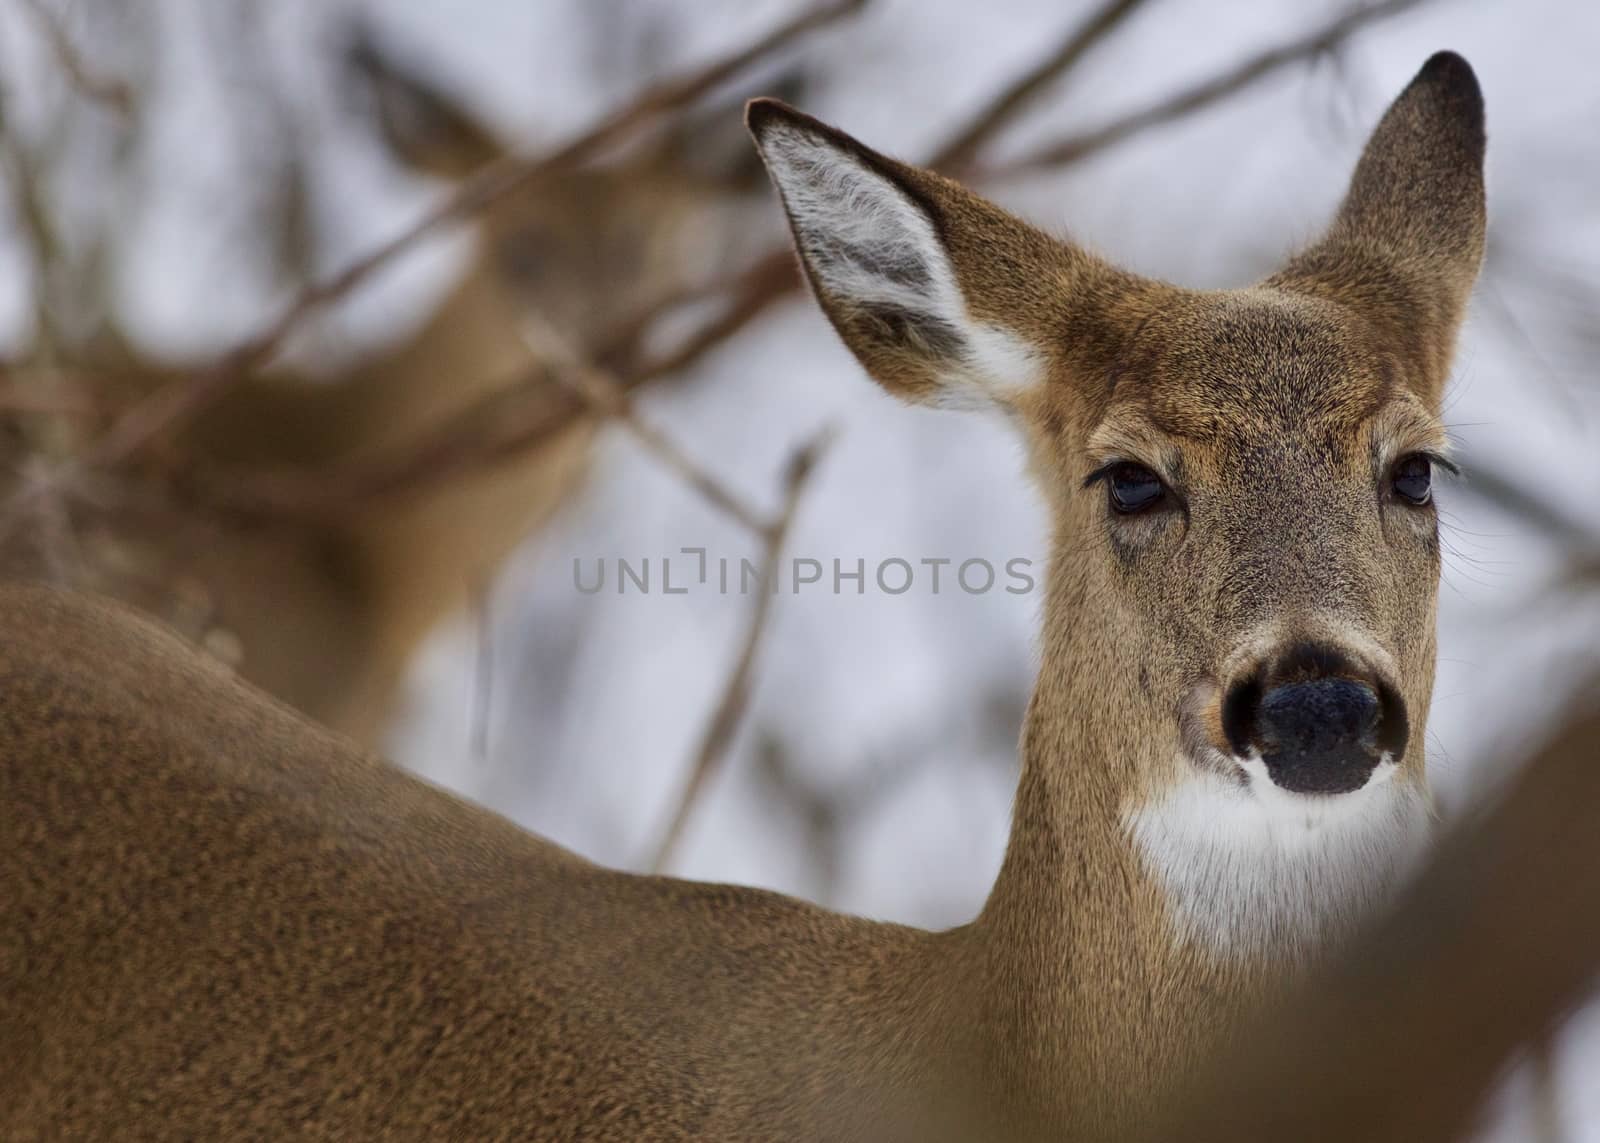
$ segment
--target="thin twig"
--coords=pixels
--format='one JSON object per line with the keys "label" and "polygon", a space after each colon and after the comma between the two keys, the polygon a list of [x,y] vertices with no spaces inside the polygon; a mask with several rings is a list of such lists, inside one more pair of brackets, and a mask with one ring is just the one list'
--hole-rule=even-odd
{"label": "thin twig", "polygon": [[783,503],[776,516],[768,520],[703,467],[669,437],[637,416],[624,389],[604,372],[586,363],[562,334],[536,314],[527,318],[523,336],[533,356],[550,365],[594,412],[628,431],[668,468],[716,508],[749,529],[763,544],[762,567],[748,627],[735,666],[705,727],[689,777],[653,859],[651,870],[661,872],[669,861],[701,793],[726,756],[748,702],[752,673],[766,629],[776,582],[777,564],[801,495],[832,432],[826,431],[796,450],[785,467]]}
{"label": "thin twig", "polygon": [[638,416],[623,386],[607,374],[583,362],[557,330],[538,317],[528,317],[523,335],[531,354],[554,365],[553,376],[577,395],[594,413],[624,428],[662,463],[715,508],[728,515],[758,536],[764,535],[770,525],[745,500],[707,470],[667,435]]}
{"label": "thin twig", "polygon": [[784,502],[778,514],[765,529],[762,572],[755,591],[749,619],[740,652],[718,702],[707,720],[685,784],[649,866],[654,873],[665,871],[704,789],[724,760],[748,704],[754,668],[765,633],[775,591],[778,562],[802,494],[832,433],[827,430],[795,451],[786,465]]}
{"label": "thin twig", "polygon": [[88,100],[105,107],[123,119],[132,115],[135,104],[132,87],[125,80],[101,74],[87,64],[77,45],[73,43],[60,16],[42,0],[24,0],[25,5],[32,14],[58,65],[72,87]]}
{"label": "thin twig", "polygon": [[0,96],[0,166],[10,186],[18,226],[31,248],[30,292],[36,329],[31,356],[40,361],[53,361],[62,344],[61,322],[56,310],[57,291],[54,280],[64,257],[64,240],[47,196],[45,171],[38,147],[18,130],[4,98]]}
{"label": "thin twig", "polygon": [[239,379],[270,361],[290,335],[311,315],[347,295],[424,238],[450,223],[471,215],[539,179],[576,168],[614,147],[664,115],[687,105],[797,37],[860,9],[866,0],[833,0],[807,9],[753,43],[694,72],[652,87],[564,146],[534,159],[510,156],[495,160],[463,181],[450,195],[399,233],[334,274],[305,288],[273,320],[201,373],[171,383],[130,410],[80,462],[87,467],[115,467],[156,438],[199,414]]}
{"label": "thin twig", "polygon": [[[217,508],[246,517],[262,518],[333,519],[360,511],[375,501],[403,498],[473,474],[536,449],[593,414],[593,407],[570,375],[572,366],[559,367],[542,351],[517,383],[503,386],[462,413],[395,447],[329,471],[294,470],[251,474],[236,473],[210,482],[200,495]],[[612,388],[624,395],[684,365],[736,331],[773,297],[781,296],[797,278],[791,253],[779,250],[742,276],[735,300],[684,344],[618,373],[602,368]],[[612,355],[603,352],[596,357],[603,363]]]}
{"label": "thin twig", "polygon": [[[792,248],[784,245],[772,249],[736,277],[724,303],[714,314],[676,344],[653,357],[619,370],[623,383],[630,389],[687,368],[743,330],[772,304],[798,287],[801,280]],[[603,353],[599,360],[608,360]]]}
{"label": "thin twig", "polygon": [[1051,55],[1008,85],[975,116],[966,127],[953,134],[928,162],[929,166],[953,175],[973,166],[980,149],[1114,30],[1142,4],[1143,0],[1107,0],[1068,35]]}
{"label": "thin twig", "polygon": [[988,178],[1002,178],[1075,163],[1155,126],[1168,124],[1238,93],[1287,66],[1333,50],[1360,29],[1376,21],[1415,8],[1427,0],[1384,0],[1350,9],[1312,33],[1269,48],[1221,72],[1102,125],[1032,148],[1021,156],[985,170]]}

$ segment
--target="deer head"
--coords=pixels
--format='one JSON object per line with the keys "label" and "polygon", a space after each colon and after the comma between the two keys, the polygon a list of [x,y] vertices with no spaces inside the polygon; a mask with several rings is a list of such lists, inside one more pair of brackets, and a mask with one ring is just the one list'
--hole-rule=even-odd
{"label": "deer head", "polygon": [[[606,334],[614,322],[723,272],[735,259],[725,259],[729,246],[760,233],[735,209],[760,183],[760,172],[728,106],[690,112],[611,164],[562,172],[499,199],[478,216],[487,266],[517,299],[579,345]],[[349,67],[360,82],[370,118],[385,149],[397,165],[426,177],[457,182],[512,151],[496,132],[454,95],[384,49],[371,35],[358,33],[347,53]]]}
{"label": "deer head", "polygon": [[1236,909],[1240,886],[1256,879],[1268,897],[1294,896],[1296,880],[1354,881],[1425,823],[1424,729],[1434,671],[1439,538],[1429,479],[1449,462],[1439,409],[1452,349],[1484,247],[1482,99],[1469,66],[1444,52],[1432,58],[1377,125],[1327,235],[1264,282],[1244,289],[1198,292],[1137,276],[1031,227],[941,176],[888,159],[833,129],[772,101],[751,103],[747,119],[784,202],[806,275],[822,309],[863,366],[887,391],[911,401],[1000,410],[1021,428],[1054,524],[1041,673],[1024,736],[1024,800],[1033,781],[1049,816],[1092,805],[1118,817],[1138,840],[1180,917],[1223,944],[1281,926],[1281,911]]}

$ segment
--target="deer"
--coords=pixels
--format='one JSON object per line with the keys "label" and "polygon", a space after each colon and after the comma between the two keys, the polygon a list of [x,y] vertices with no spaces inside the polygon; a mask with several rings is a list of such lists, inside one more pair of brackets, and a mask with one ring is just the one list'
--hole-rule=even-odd
{"label": "deer", "polygon": [[[415,330],[324,375],[286,364],[244,377],[173,440],[157,471],[172,468],[174,455],[219,488],[239,479],[311,474],[335,487],[346,469],[402,452],[442,427],[538,385],[541,353],[599,352],[613,332],[659,301],[692,289],[719,268],[685,251],[710,235],[719,249],[737,244],[761,178],[759,164],[725,147],[701,110],[618,161],[541,181],[501,198],[473,220],[474,248],[464,272]],[[0,554],[0,570],[10,577],[66,579],[143,606],[233,662],[246,678],[340,732],[375,745],[389,721],[411,656],[441,621],[463,610],[519,543],[546,523],[574,493],[585,475],[595,420],[581,417],[539,445],[428,486],[323,512],[241,513],[197,495],[162,497],[161,509],[102,513],[89,530],[107,534],[85,566],[62,574],[26,550]],[[444,88],[366,32],[351,33],[343,66],[362,121],[394,166],[441,184],[457,183],[508,154],[510,147]],[[183,377],[179,369],[154,361],[110,323],[78,362],[106,395],[126,404]],[[562,346],[544,346],[528,330],[560,329]],[[568,394],[548,378],[541,387],[557,403]]]}
{"label": "deer", "polygon": [[1138,276],[1023,221],[942,176],[898,162],[777,101],[752,101],[746,120],[782,201],[812,295],[870,377],[897,398],[998,413],[1018,426],[1053,524],[1036,687],[1025,717],[1011,835],[991,895],[971,922],[942,932],[852,917],[764,890],[606,870],[390,766],[261,695],[151,622],[104,601],[31,587],[0,592],[0,1134],[8,1138],[1046,1139],[1124,1139],[1269,1002],[1391,899],[1432,830],[1424,756],[1441,564],[1433,471],[1450,467],[1439,402],[1485,243],[1483,97],[1467,61],[1445,51],[1430,58],[1373,129],[1330,228],[1268,278],[1247,288],[1197,291]]}

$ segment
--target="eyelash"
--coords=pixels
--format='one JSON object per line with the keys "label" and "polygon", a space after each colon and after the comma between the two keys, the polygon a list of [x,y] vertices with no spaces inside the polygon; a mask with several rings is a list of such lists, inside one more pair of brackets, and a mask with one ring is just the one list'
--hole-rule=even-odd
{"label": "eyelash", "polygon": [[[1113,470],[1124,464],[1138,464],[1142,467],[1149,468],[1159,476],[1159,471],[1141,462],[1120,458],[1104,463],[1088,474],[1082,482],[1081,487],[1087,489],[1107,479]],[[1427,450],[1413,450],[1395,457],[1399,459],[1406,455],[1415,455],[1427,459],[1431,464],[1455,477],[1461,477],[1461,467],[1442,454]]]}
{"label": "eyelash", "polygon": [[1106,480],[1115,469],[1125,464],[1132,464],[1147,468],[1160,475],[1158,471],[1138,461],[1125,458],[1117,458],[1103,464],[1090,473],[1083,481],[1081,487],[1086,490]]}
{"label": "eyelash", "polygon": [[1434,467],[1447,472],[1454,477],[1458,477],[1462,474],[1460,467],[1442,454],[1424,449],[1425,450],[1412,450],[1408,452],[1399,454],[1389,464],[1390,469],[1399,460],[1407,456],[1417,456],[1428,460]]}

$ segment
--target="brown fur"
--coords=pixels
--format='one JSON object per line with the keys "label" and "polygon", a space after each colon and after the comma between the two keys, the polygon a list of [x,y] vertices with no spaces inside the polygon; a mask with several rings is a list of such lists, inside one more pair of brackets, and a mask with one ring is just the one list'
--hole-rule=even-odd
{"label": "brown fur", "polygon": [[[1133,278],[1041,236],[944,180],[872,157],[937,214],[971,304],[1050,354],[1049,382],[1017,402],[1057,525],[1038,686],[1028,715],[1011,842],[991,899],[973,923],[941,934],[848,918],[764,892],[603,871],[345,747],[200,662],[148,624],[101,604],[14,589],[0,596],[0,809],[0,1133],[9,1139],[149,1137],[759,1139],[895,1138],[926,1138],[963,1131],[956,1109],[983,1117],[971,1137],[995,1138],[1002,1125],[1059,1139],[1112,1139],[1158,1102],[1237,1019],[1292,974],[1295,949],[1264,960],[1227,960],[1176,940],[1158,888],[1122,828],[1123,812],[1174,780],[1179,701],[1198,683],[1220,682],[1296,634],[1362,632],[1414,708],[1405,780],[1420,782],[1438,552],[1431,514],[1404,515],[1381,498],[1373,448],[1428,444],[1450,339],[1482,245],[1480,148],[1435,149],[1436,133],[1481,134],[1475,84],[1464,62],[1436,56],[1379,128],[1331,237],[1279,279],[1249,290],[1202,294]],[[1181,474],[1185,513],[1113,520],[1085,476],[1105,449],[1134,451]],[[1444,239],[1431,272],[1405,238],[1418,217],[1369,209],[1385,188],[1361,172],[1408,172],[1421,163],[1477,238]],[[882,337],[822,298],[849,343],[889,387],[917,396],[931,377],[914,359],[931,347]],[[1359,270],[1383,251],[1381,304]],[[804,121],[772,105],[756,105],[751,123]]]}
{"label": "brown fur", "polygon": [[[592,430],[582,422],[497,464],[441,478],[430,488],[360,502],[337,518],[247,520],[213,510],[204,496],[114,511],[87,530],[110,537],[66,578],[15,541],[0,556],[0,573],[10,578],[51,577],[122,598],[158,615],[205,645],[235,650],[244,677],[342,733],[372,745],[379,740],[416,647],[440,622],[461,609],[523,539],[543,524],[569,496],[585,470]],[[365,461],[402,454],[473,410],[522,390],[519,411],[532,410],[525,387],[539,383],[525,329],[530,312],[570,342],[551,354],[595,351],[647,306],[692,286],[712,270],[685,257],[690,241],[740,232],[732,190],[744,190],[745,169],[701,171],[664,146],[605,168],[572,172],[507,195],[476,218],[476,248],[464,275],[414,333],[330,377],[308,377],[283,369],[244,379],[177,438],[171,451],[199,469],[203,485],[289,473],[327,473],[325,487]],[[366,47],[357,54],[372,91],[376,124],[396,161],[415,171],[454,180],[507,152],[485,129],[444,95]],[[103,381],[108,399],[132,401],[184,376],[152,362],[111,335],[81,365]],[[546,383],[552,404],[566,403],[565,389]]]}

